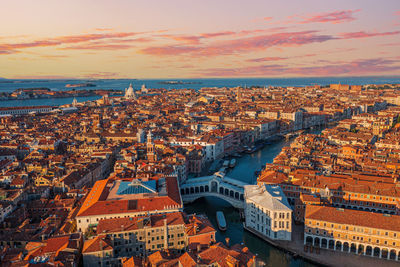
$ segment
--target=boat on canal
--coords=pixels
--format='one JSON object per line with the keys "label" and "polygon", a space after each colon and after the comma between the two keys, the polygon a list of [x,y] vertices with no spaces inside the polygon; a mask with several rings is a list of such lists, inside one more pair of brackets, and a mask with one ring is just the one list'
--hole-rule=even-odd
{"label": "boat on canal", "polygon": [[216,214],[216,218],[218,226],[218,227],[221,231],[225,231],[227,228],[227,226],[224,214],[222,211],[217,211]]}
{"label": "boat on canal", "polygon": [[231,159],[229,165],[229,167],[233,168],[234,166],[235,168],[236,163],[236,159]]}

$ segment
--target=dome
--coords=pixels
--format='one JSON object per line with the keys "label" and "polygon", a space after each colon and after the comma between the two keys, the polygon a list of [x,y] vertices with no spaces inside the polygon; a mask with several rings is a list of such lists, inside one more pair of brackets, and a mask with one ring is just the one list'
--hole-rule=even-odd
{"label": "dome", "polygon": [[132,85],[131,83],[128,89],[126,89],[125,94],[125,98],[130,99],[135,99],[136,97],[135,91],[134,90]]}

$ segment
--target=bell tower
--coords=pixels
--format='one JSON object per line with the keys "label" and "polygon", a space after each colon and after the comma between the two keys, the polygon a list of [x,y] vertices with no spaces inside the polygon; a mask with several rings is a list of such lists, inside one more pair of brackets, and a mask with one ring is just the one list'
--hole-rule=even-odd
{"label": "bell tower", "polygon": [[153,141],[153,137],[151,131],[150,129],[147,135],[147,159],[150,161],[156,161],[157,159],[156,155],[155,146]]}

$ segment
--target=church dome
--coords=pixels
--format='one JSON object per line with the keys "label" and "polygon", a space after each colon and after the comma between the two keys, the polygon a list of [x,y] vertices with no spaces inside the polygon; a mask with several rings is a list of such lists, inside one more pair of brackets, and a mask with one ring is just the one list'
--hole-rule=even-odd
{"label": "church dome", "polygon": [[134,90],[132,85],[131,83],[128,89],[126,89],[125,94],[125,98],[130,99],[135,99],[136,97],[135,91]]}

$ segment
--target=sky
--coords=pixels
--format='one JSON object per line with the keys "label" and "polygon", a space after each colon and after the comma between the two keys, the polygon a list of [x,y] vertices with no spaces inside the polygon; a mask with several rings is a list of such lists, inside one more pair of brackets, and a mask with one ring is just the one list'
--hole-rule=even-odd
{"label": "sky", "polygon": [[154,78],[290,77],[400,75],[400,0],[338,0],[332,1],[310,0],[204,0],[200,1],[186,0],[148,0],[144,1],[128,0],[0,0],[0,77],[12,79],[33,78],[136,78],[141,79]]}

